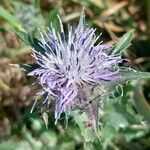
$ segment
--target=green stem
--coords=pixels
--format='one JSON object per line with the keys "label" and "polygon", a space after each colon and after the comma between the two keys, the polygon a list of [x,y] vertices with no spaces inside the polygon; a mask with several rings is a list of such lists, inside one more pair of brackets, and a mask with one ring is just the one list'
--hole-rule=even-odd
{"label": "green stem", "polygon": [[40,10],[41,0],[36,0],[34,1],[35,5],[35,9],[36,8]]}

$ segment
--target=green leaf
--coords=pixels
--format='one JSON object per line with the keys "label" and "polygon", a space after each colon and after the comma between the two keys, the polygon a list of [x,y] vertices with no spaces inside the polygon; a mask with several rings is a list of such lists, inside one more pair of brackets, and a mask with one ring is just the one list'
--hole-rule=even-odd
{"label": "green leaf", "polygon": [[19,37],[19,38],[27,44],[29,45],[28,36],[28,34],[26,32],[17,30],[13,30],[13,32],[15,32]]}
{"label": "green leaf", "polygon": [[42,44],[37,38],[33,37],[32,33],[29,33],[28,36],[28,41],[32,47],[32,49],[33,47],[35,51],[42,54],[45,54],[45,50],[38,44],[41,43]]}
{"label": "green leaf", "polygon": [[21,148],[25,149],[23,148],[30,150],[31,150],[31,147],[28,142],[24,141],[24,140],[20,142],[14,142],[10,140],[8,141],[7,141],[0,143],[0,149],[3,150],[12,150],[23,149]]}
{"label": "green leaf", "polygon": [[109,123],[111,125],[117,130],[122,127],[125,127],[129,125],[129,123],[127,119],[127,118],[124,117],[124,114],[120,114],[119,112],[111,111],[107,112],[105,112],[101,119],[102,119],[102,123],[107,124],[105,123]]}
{"label": "green leaf", "polygon": [[135,114],[134,114],[130,112],[129,112],[128,108],[128,104],[124,104],[123,99],[122,101],[122,97],[120,97],[113,99],[109,99],[109,101],[105,101],[104,104],[105,105],[103,110],[104,112],[103,116],[101,118],[103,124],[105,124],[109,123],[111,125],[117,130],[121,128],[123,128],[129,125],[134,124],[140,123],[139,122],[136,118]]}
{"label": "green leaf", "polygon": [[150,106],[146,99],[145,99],[143,88],[141,82],[139,83],[137,83],[135,87],[135,90],[133,94],[134,105],[136,109],[144,118],[146,120],[150,123]]}
{"label": "green leaf", "polygon": [[119,75],[122,77],[117,81],[124,83],[124,82],[133,80],[138,79],[149,79],[150,77],[150,73],[149,72],[145,72],[135,71],[136,70],[132,71],[128,70],[129,71],[125,70],[127,71],[120,71]]}
{"label": "green leaf", "polygon": [[6,20],[8,23],[9,21],[9,25],[10,24],[14,27],[18,29],[20,31],[24,31],[24,30],[21,25],[13,15],[8,11],[2,7],[0,5],[0,16]]}
{"label": "green leaf", "polygon": [[40,42],[42,44],[38,39],[34,37],[34,33],[32,32],[27,33],[22,31],[15,31],[15,32],[25,43],[29,45],[33,48],[34,48],[35,51],[42,54],[45,54],[45,50],[40,46]]}
{"label": "green leaf", "polygon": [[86,142],[89,142],[94,140],[94,131],[92,127],[88,127],[88,125],[86,128],[86,126],[89,122],[89,120],[86,114],[85,113],[79,114],[79,112],[75,111],[73,112],[72,113],[73,118],[74,116],[75,121],[78,125]]}
{"label": "green leaf", "polygon": [[46,25],[49,26],[51,25],[52,22],[54,28],[55,28],[56,31],[59,31],[60,30],[59,21],[57,16],[59,13],[58,8],[54,8],[56,9],[51,10],[47,16],[46,19]]}
{"label": "green leaf", "polygon": [[141,138],[142,137],[143,137],[149,132],[148,129],[141,126],[137,126],[139,125],[135,126],[132,126],[134,127],[130,126],[120,130],[120,133],[124,135],[125,139],[128,141],[135,140],[136,138],[136,140]]}
{"label": "green leaf", "polygon": [[117,135],[117,130],[110,124],[108,122],[102,130],[101,135],[103,139],[106,143],[113,138],[116,133]]}
{"label": "green leaf", "polygon": [[39,67],[39,65],[37,64],[11,64],[14,66],[18,68],[20,68],[27,73],[28,73]]}
{"label": "green leaf", "polygon": [[133,36],[134,30],[132,30],[130,31],[123,35],[123,36],[119,41],[114,49],[111,50],[111,54],[120,54],[130,46],[131,42],[131,41],[133,38]]}

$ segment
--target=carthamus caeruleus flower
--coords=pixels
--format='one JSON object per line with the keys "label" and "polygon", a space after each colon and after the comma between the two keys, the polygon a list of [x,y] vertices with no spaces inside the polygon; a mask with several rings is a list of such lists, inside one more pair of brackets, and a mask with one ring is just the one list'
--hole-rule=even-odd
{"label": "carthamus caeruleus flower", "polygon": [[33,48],[33,56],[35,59],[38,67],[29,73],[30,76],[37,76],[38,80],[42,87],[42,91],[38,94],[43,94],[47,95],[45,99],[44,103],[48,101],[53,97],[55,101],[55,116],[56,122],[60,117],[61,113],[63,112],[67,113],[74,110],[78,110],[86,113],[92,125],[95,127],[97,123],[98,116],[98,112],[100,101],[104,100],[110,95],[111,91],[108,87],[108,85],[113,84],[121,78],[118,74],[119,70],[119,65],[122,61],[121,56],[117,55],[109,55],[109,51],[112,46],[110,45],[98,43],[99,36],[97,37],[95,33],[96,30],[93,28],[87,27],[85,23],[85,17],[83,13],[81,14],[79,23],[76,30],[69,26],[66,34],[65,34],[61,20],[59,17],[61,32],[57,32],[52,26],[46,30],[41,33],[42,38],[42,42],[37,43],[44,50],[40,52]]}

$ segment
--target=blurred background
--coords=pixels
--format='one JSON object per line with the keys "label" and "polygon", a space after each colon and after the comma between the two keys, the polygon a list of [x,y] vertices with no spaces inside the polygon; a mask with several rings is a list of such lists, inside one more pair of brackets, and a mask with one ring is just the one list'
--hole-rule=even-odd
{"label": "blurred background", "polygon": [[[135,30],[135,36],[129,49],[124,53],[124,57],[129,59],[131,62],[124,65],[129,65],[133,68],[142,71],[150,71],[150,0],[76,0],[0,0],[0,150],[25,150],[23,149],[32,150],[36,150],[40,149],[45,150],[54,149],[59,150],[71,150],[94,149],[131,150],[135,148],[138,150],[150,149],[150,135],[149,124],[150,118],[149,114],[150,110],[149,106],[150,100],[150,81],[145,81],[140,84],[139,89],[136,88],[138,84],[134,83],[124,86],[125,96],[120,100],[126,107],[124,112],[117,111],[123,114],[120,118],[126,118],[120,123],[127,123],[126,130],[118,128],[116,129],[113,125],[102,128],[102,138],[101,142],[95,141],[92,145],[90,143],[85,143],[80,131],[73,119],[69,119],[69,123],[66,130],[63,118],[54,126],[54,115],[51,109],[46,113],[41,113],[39,109],[35,109],[32,114],[29,113],[35,98],[35,94],[40,87],[37,85],[32,85],[34,79],[29,77],[21,70],[10,64],[31,63],[35,62],[31,56],[31,47],[25,44],[17,35],[15,29],[23,28],[28,32],[36,34],[38,27],[50,26],[51,21],[56,29],[59,30],[57,15],[59,13],[66,28],[68,23],[73,26],[77,26],[79,17],[84,6],[86,17],[86,21],[88,25],[97,29],[97,34],[102,33],[101,40],[104,42],[113,44],[117,42],[122,35],[131,29]],[[142,93],[140,98],[143,99],[145,105],[141,108],[138,106],[137,110],[132,104],[139,100],[138,99],[137,94],[142,87]],[[142,112],[146,106],[148,112]],[[122,106],[116,102],[117,104],[117,108]],[[128,113],[130,109],[130,115]],[[133,97],[129,95],[134,95]]]}

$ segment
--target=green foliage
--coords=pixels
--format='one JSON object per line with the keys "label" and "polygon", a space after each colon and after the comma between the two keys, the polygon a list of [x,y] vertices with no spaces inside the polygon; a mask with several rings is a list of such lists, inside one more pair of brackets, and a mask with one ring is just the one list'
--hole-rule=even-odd
{"label": "green foliage", "polygon": [[0,149],[3,150],[13,150],[25,148],[25,149],[32,150],[28,142],[24,141],[23,141],[16,143],[11,140],[10,141],[4,142],[3,141],[0,145]]}
{"label": "green foliage", "polygon": [[38,66],[37,64],[16,64],[14,65],[18,68],[20,68],[28,74],[30,72],[39,67]]}
{"label": "green foliage", "polygon": [[136,85],[135,90],[133,94],[133,99],[136,110],[142,115],[143,115],[144,119],[148,121],[150,124],[150,114],[149,116],[150,112],[150,106],[148,102],[146,100],[143,93],[143,88],[141,84],[142,82],[139,83],[139,82],[134,85]]}
{"label": "green foliage", "polygon": [[84,114],[80,114],[79,112],[74,111],[73,113],[72,111],[72,116],[74,117],[75,121],[78,125],[80,129],[85,140],[85,142],[90,142],[94,140],[94,131],[92,127],[88,127],[89,119],[88,121],[87,115],[83,113]]}
{"label": "green foliage", "polygon": [[59,25],[59,21],[57,15],[59,15],[59,13],[58,8],[54,8],[54,9],[50,11],[46,17],[47,18],[46,21],[46,25],[49,26],[50,26],[52,22],[53,27],[57,30],[55,31],[59,31],[59,27],[60,29]]}
{"label": "green foliage", "polygon": [[131,41],[133,38],[133,36],[134,30],[132,30],[130,31],[123,35],[123,36],[119,41],[115,47],[112,51],[111,53],[114,54],[121,54],[131,45]]}
{"label": "green foliage", "polygon": [[25,31],[24,30],[21,26],[21,25],[12,14],[2,7],[0,5],[0,16],[4,18],[5,20],[9,22],[9,24],[21,31]]}

